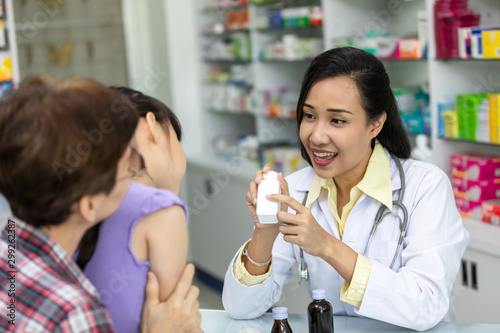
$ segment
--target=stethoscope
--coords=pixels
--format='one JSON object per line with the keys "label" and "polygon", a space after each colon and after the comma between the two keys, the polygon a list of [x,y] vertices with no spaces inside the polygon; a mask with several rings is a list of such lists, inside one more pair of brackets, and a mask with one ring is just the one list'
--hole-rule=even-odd
{"label": "stethoscope", "polygon": [[[384,212],[387,208],[382,203],[375,217],[375,222],[373,226],[366,246],[363,254],[365,257],[374,235],[378,226],[387,215],[395,214],[399,220],[400,235],[396,250],[392,261],[390,267],[392,269],[399,254],[403,240],[406,234],[408,225],[408,212],[406,207],[402,202],[405,190],[405,176],[400,159],[391,153],[392,158],[396,164],[399,172],[401,183],[401,188],[397,200],[393,200],[393,206],[399,207],[402,211],[403,217],[396,213],[395,210]],[[300,247],[300,263],[298,268],[299,285],[303,280],[308,281],[309,279],[309,272],[304,257],[303,249]],[[309,192],[306,192],[302,205],[305,205],[307,197]]]}

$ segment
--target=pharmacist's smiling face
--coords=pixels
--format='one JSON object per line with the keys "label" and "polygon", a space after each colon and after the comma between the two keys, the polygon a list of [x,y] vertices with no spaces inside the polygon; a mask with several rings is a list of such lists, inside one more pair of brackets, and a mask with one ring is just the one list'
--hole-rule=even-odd
{"label": "pharmacist's smiling face", "polygon": [[299,133],[300,139],[305,148],[317,175],[323,179],[333,178],[356,184],[363,178],[372,151],[371,146],[371,140],[380,132],[374,129],[376,125],[367,123],[366,111],[361,106],[359,93],[355,82],[347,77],[341,76],[321,80],[313,84],[305,100]]}

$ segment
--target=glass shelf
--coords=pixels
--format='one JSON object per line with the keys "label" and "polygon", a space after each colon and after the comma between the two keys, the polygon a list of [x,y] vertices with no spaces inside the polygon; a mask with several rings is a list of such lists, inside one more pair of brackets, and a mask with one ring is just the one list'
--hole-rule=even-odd
{"label": "glass shelf", "polygon": [[321,5],[321,1],[319,0],[283,0],[281,1],[271,1],[260,3],[252,3],[253,6],[255,6],[259,8],[267,8],[271,9],[280,8],[292,7],[310,5]]}
{"label": "glass shelf", "polygon": [[246,64],[251,63],[251,59],[213,59],[203,58],[203,61],[207,63],[222,64]]}
{"label": "glass shelf", "polygon": [[226,109],[208,108],[207,110],[212,113],[225,114],[237,116],[246,116],[253,117],[256,115],[250,111],[243,111]]}
{"label": "glass shelf", "polygon": [[466,59],[462,58],[435,58],[435,60],[443,62],[470,62],[495,61],[499,61],[500,59],[500,58],[494,59],[488,59],[480,58],[482,59],[474,58],[470,58]]}
{"label": "glass shelf", "polygon": [[314,59],[312,58],[308,58],[306,59],[298,59],[294,60],[280,59],[259,59],[258,61],[262,63],[308,63],[312,61]]}
{"label": "glass shelf", "polygon": [[215,12],[228,11],[244,9],[248,9],[248,6],[246,5],[232,5],[230,6],[211,7],[203,8],[202,8],[198,11],[201,13],[210,13]]}
{"label": "glass shelf", "polygon": [[201,35],[205,37],[225,37],[229,36],[233,34],[240,33],[249,33],[249,29],[236,29],[234,30],[227,30],[220,33],[216,33],[212,32],[210,33],[202,32]]}
{"label": "glass shelf", "polygon": [[494,147],[500,147],[500,144],[493,143],[489,142],[475,141],[463,139],[458,139],[443,137],[438,137],[438,139],[439,139],[451,142],[464,143],[468,143],[482,145],[486,145]]}
{"label": "glass shelf", "polygon": [[260,117],[268,119],[276,119],[288,121],[292,121],[295,122],[296,120],[296,118],[281,116],[273,116],[263,113],[259,113],[255,115],[258,117]]}
{"label": "glass shelf", "polygon": [[316,32],[321,33],[322,31],[322,25],[318,26],[296,27],[280,27],[272,28],[274,27],[266,28],[257,28],[256,31],[260,33],[271,33],[275,32],[279,33],[296,32]]}
{"label": "glass shelf", "polygon": [[380,58],[378,59],[384,62],[411,62],[424,63],[428,61],[428,59],[426,58],[412,59],[414,58],[404,58],[386,59],[382,59]]}
{"label": "glass shelf", "polygon": [[254,85],[250,83],[241,82],[228,80],[229,81],[220,82],[222,81],[204,81],[203,84],[205,85],[209,85],[228,86],[233,86],[244,89],[252,89]]}

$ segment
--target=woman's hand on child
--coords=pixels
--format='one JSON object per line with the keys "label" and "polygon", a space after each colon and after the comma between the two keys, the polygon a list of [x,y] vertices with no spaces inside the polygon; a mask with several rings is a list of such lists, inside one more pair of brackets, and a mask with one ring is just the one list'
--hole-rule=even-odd
{"label": "woman's hand on child", "polygon": [[143,308],[141,327],[141,332],[156,333],[203,333],[200,327],[201,319],[198,300],[199,291],[198,287],[191,285],[195,271],[193,264],[187,264],[173,292],[166,301],[160,303],[159,294],[159,284],[156,276],[151,272],[148,273],[148,279],[146,287],[146,297]]}

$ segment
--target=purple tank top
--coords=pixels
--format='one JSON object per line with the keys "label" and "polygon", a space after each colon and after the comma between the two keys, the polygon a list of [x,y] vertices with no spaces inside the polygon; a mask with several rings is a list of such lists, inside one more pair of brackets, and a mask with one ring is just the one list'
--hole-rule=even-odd
{"label": "purple tank top", "polygon": [[131,182],[130,188],[116,211],[101,224],[96,248],[92,258],[85,268],[84,273],[97,289],[111,316],[116,332],[140,332],[140,318],[145,295],[145,289],[150,263],[139,261],[132,252],[131,245],[132,235],[135,225],[145,216],[160,209],[176,205],[182,206],[187,214],[187,204],[180,200],[173,192],[146,186],[136,182]]}

